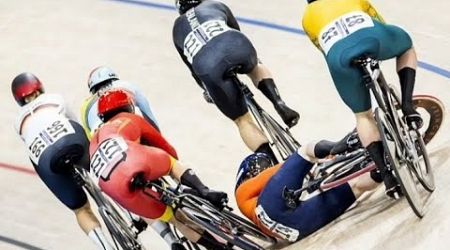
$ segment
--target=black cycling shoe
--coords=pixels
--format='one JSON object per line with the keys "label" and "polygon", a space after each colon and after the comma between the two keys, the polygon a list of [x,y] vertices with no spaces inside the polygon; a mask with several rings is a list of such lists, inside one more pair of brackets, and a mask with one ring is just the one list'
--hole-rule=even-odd
{"label": "black cycling shoe", "polygon": [[401,188],[395,177],[393,175],[391,171],[387,171],[384,176],[383,181],[385,185],[386,189],[385,190],[385,194],[394,199],[398,199],[403,195],[401,189]]}
{"label": "black cycling shoe", "polygon": [[148,227],[148,223],[141,218],[140,218],[137,220],[133,218],[132,221],[133,224],[137,231],[137,234],[139,234],[144,231]]}
{"label": "black cycling shoe", "polygon": [[362,145],[359,139],[359,137],[356,131],[356,129],[354,129],[342,139],[336,143],[334,147],[331,149],[330,154],[334,155],[339,154],[346,152],[350,152],[361,147],[362,147]]}
{"label": "black cycling shoe", "polygon": [[297,124],[300,117],[298,112],[295,111],[290,108],[283,102],[280,102],[274,105],[274,106],[277,112],[280,116],[285,124],[289,127],[292,127],[296,125]]}
{"label": "black cycling shoe", "polygon": [[410,129],[420,129],[423,125],[423,121],[420,115],[414,108],[410,107],[403,107],[402,110],[404,114],[405,118],[407,124]]}

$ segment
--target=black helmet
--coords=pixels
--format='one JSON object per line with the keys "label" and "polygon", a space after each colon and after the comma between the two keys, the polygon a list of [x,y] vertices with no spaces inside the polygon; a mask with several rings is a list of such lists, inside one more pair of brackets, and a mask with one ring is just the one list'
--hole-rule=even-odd
{"label": "black helmet", "polygon": [[185,13],[190,9],[197,6],[198,5],[203,1],[201,0],[175,0],[175,4],[178,11],[180,15],[184,14]]}

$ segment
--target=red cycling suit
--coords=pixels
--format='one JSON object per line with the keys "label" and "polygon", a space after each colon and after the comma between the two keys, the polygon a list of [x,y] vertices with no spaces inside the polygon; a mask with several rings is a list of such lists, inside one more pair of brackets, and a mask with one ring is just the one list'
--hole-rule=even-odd
{"label": "red cycling suit", "polygon": [[[152,219],[160,219],[165,221],[169,220],[172,215],[172,209],[168,207],[156,199],[152,198],[140,191],[134,191],[130,189],[130,183],[137,174],[142,173],[146,180],[156,180],[170,173],[172,166],[176,160],[177,156],[175,149],[165,140],[159,132],[140,116],[129,113],[120,113],[99,128],[92,138],[90,146],[90,154],[91,160],[90,171],[98,181],[98,185],[102,190],[126,209],[141,216]],[[146,190],[159,199],[160,195],[152,190]]]}

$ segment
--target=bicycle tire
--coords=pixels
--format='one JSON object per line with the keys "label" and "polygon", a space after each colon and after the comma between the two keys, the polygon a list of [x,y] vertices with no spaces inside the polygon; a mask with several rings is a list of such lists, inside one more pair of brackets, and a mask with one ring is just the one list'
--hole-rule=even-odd
{"label": "bicycle tire", "polygon": [[421,219],[424,215],[424,201],[420,197],[415,180],[414,179],[415,176],[412,172],[407,163],[401,163],[398,158],[401,157],[401,152],[396,133],[385,113],[380,108],[376,108],[375,113],[375,117],[385,151],[385,159],[388,166],[393,170],[402,191],[414,213]]}
{"label": "bicycle tire", "polygon": [[[431,193],[435,190],[435,184],[434,175],[425,144],[418,130],[414,130],[413,133],[416,133],[416,139],[414,143],[417,153],[418,161],[414,164],[409,167],[414,168],[414,172],[416,177],[424,188],[426,190]],[[421,161],[424,161],[422,166]]]}
{"label": "bicycle tire", "polygon": [[238,234],[237,225],[231,220],[222,215],[221,212],[207,204],[207,202],[200,202],[196,199],[190,196],[187,196],[183,198],[182,206],[178,209],[181,209],[188,218],[201,227],[211,232],[224,240],[228,243],[246,250],[260,250],[264,249],[260,245],[253,241],[249,239]]}
{"label": "bicycle tire", "polygon": [[293,137],[289,130],[285,129],[273,118],[265,111],[261,109],[260,114],[262,119],[265,127],[266,127],[267,131],[273,139],[274,146],[283,160],[285,160],[292,154],[300,147],[300,143]]}
{"label": "bicycle tire", "polygon": [[[350,167],[351,166],[344,166],[338,169],[342,171],[337,171],[332,173],[323,180],[320,185],[320,190],[325,191],[344,184],[351,180],[372,170],[376,169],[376,165],[372,161],[368,163],[361,162],[354,164]],[[361,164],[365,165],[362,167],[358,166]]]}
{"label": "bicycle tire", "polygon": [[111,211],[111,208],[104,207],[100,207],[99,210],[100,214],[112,236],[114,241],[120,245],[123,250],[138,250],[143,249],[141,243],[137,240],[135,235],[129,228],[126,224],[119,216],[115,210]]}
{"label": "bicycle tire", "polygon": [[433,139],[440,130],[441,127],[445,118],[445,108],[443,103],[438,99],[432,96],[426,95],[414,95],[413,98],[413,104],[420,112],[420,108],[424,109],[428,113],[430,117],[428,125],[423,133],[423,140],[426,145]]}

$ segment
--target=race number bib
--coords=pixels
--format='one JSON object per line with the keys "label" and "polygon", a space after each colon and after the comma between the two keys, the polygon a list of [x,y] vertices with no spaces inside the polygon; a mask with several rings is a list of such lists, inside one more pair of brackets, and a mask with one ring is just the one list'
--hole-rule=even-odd
{"label": "race number bib", "polygon": [[193,59],[195,56],[206,43],[212,39],[229,30],[230,30],[230,26],[229,28],[224,21],[220,20],[212,20],[203,23],[189,33],[186,37],[184,41],[184,54],[187,58],[188,61],[192,64]]}
{"label": "race number bib", "polygon": [[329,24],[322,29],[319,36],[319,43],[326,56],[327,55],[332,46],[337,42],[357,31],[364,28],[373,27],[374,25],[373,21],[370,16],[363,12],[358,11],[354,12],[348,13],[340,17]]}
{"label": "race number bib", "polygon": [[109,180],[111,174],[113,170],[117,167],[119,163],[126,160],[128,146],[123,138],[110,138],[104,141],[100,144],[95,152],[91,158],[90,168],[90,172],[97,184],[98,184],[100,178],[105,181]]}
{"label": "race number bib", "polygon": [[57,119],[48,125],[45,129],[38,133],[38,134],[27,146],[31,160],[37,165],[42,154],[49,146],[53,144],[61,138],[65,136],[70,134],[74,134],[75,132],[69,121],[66,119]]}
{"label": "race number bib", "polygon": [[259,221],[269,230],[280,237],[286,240],[291,242],[295,242],[298,239],[299,235],[299,231],[272,220],[267,214],[261,205],[258,205],[255,210],[256,215]]}

